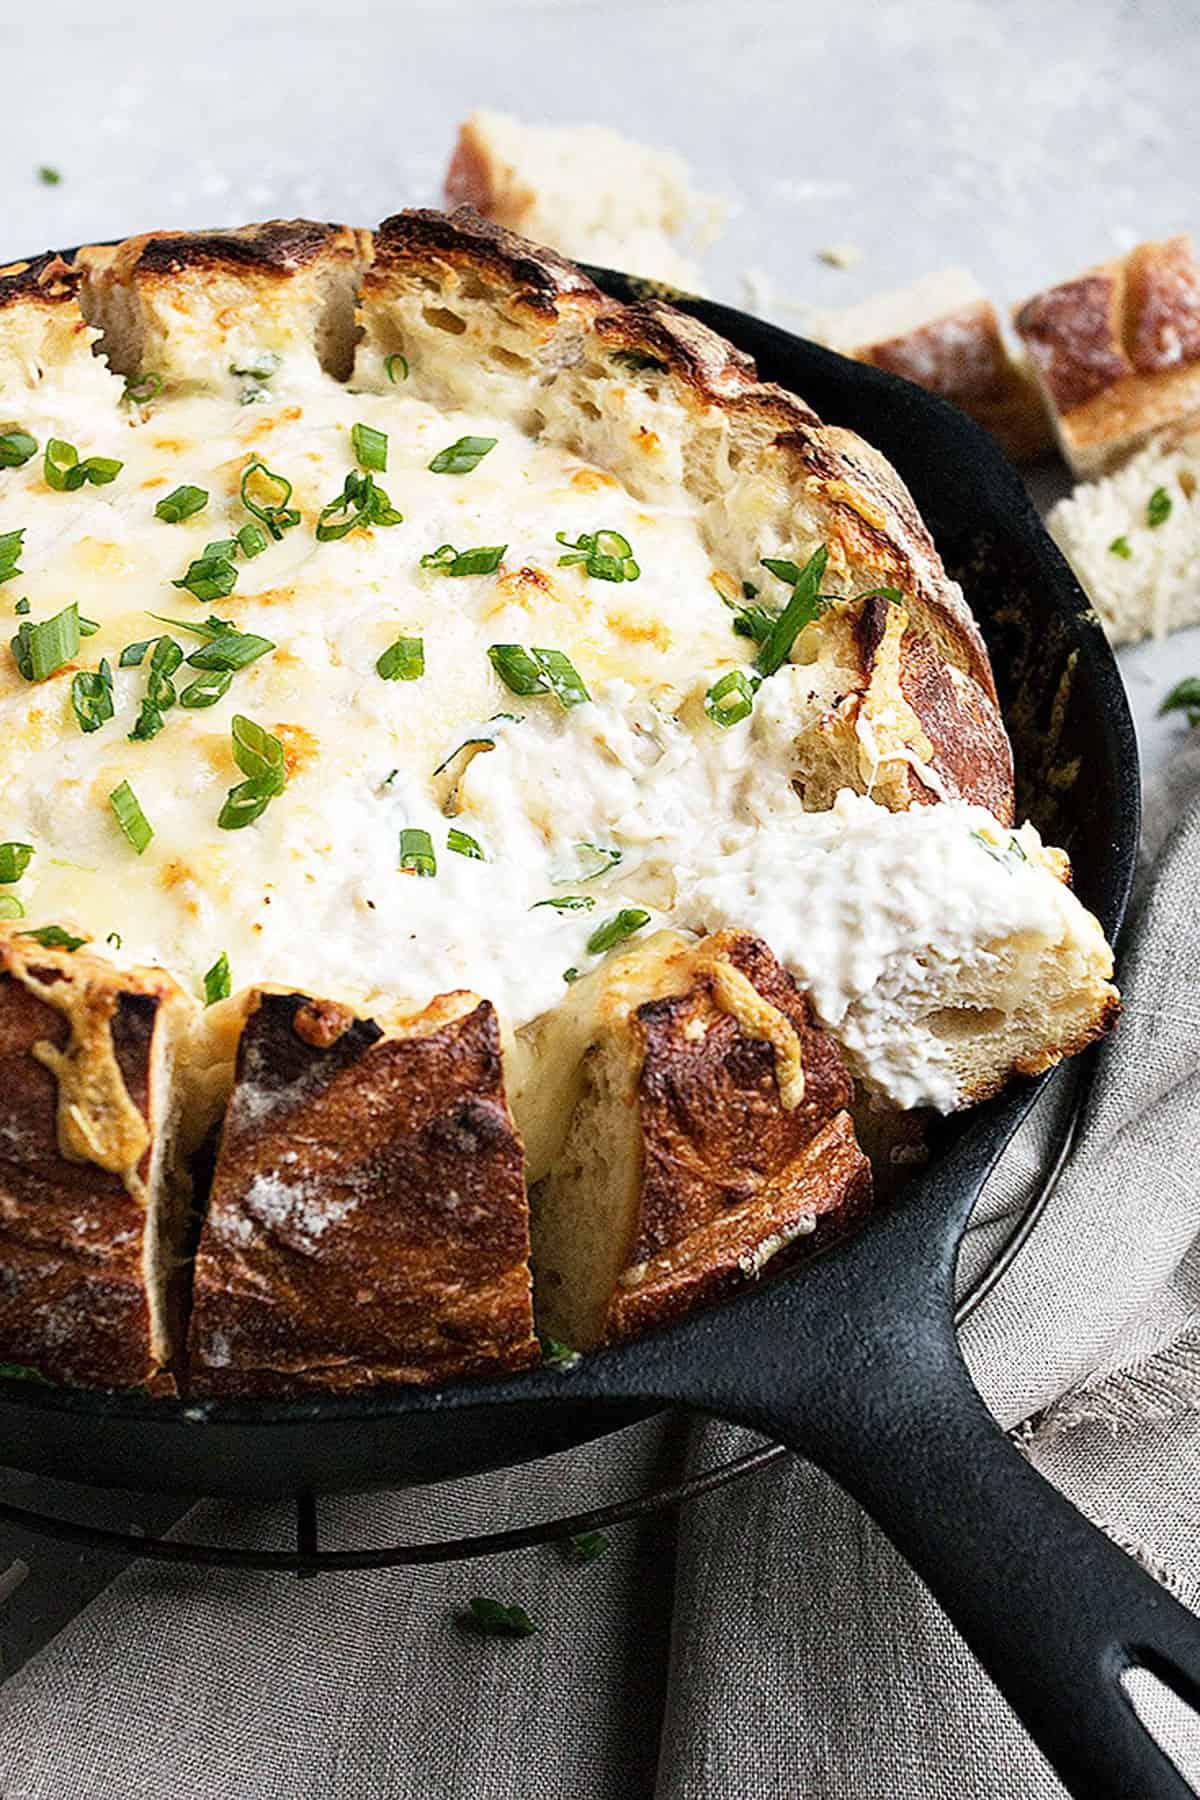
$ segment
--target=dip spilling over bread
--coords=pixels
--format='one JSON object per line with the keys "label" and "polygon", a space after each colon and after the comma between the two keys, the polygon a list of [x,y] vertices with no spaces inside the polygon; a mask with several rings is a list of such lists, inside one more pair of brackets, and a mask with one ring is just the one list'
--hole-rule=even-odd
{"label": "dip spilling over bread", "polygon": [[401,213],[372,233],[292,221],[212,235],[152,235],[0,271],[0,601],[11,617],[0,682],[0,1361],[53,1381],[236,1396],[438,1381],[518,1369],[538,1360],[535,1326],[579,1349],[655,1327],[847,1228],[871,1207],[872,1173],[854,1121],[966,1106],[1090,1043],[1116,1019],[1111,954],[1098,924],[1071,893],[1066,858],[1013,815],[1011,755],[982,638],[901,481],[879,453],[758,377],[743,353],[662,303],[617,304],[569,263],[463,211]]}

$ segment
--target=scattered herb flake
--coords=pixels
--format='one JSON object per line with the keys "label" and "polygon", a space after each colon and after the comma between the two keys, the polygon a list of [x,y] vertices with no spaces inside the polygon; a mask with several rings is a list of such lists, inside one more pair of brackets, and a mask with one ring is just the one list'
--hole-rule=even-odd
{"label": "scattered herb flake", "polygon": [[460,474],[473,471],[484,457],[495,447],[498,440],[490,437],[474,436],[463,436],[437,454],[428,465],[431,472],[439,473]]}

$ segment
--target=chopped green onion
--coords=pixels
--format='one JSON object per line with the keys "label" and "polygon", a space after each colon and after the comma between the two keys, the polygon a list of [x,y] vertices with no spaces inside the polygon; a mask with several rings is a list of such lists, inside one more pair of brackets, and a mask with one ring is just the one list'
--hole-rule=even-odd
{"label": "chopped green onion", "polygon": [[244,828],[260,817],[271,800],[283,792],[287,780],[284,749],[280,740],[244,715],[234,715],[231,731],[234,758],[247,779],[230,790],[219,814],[218,825],[221,829],[231,830]]}
{"label": "chopped green onion", "polygon": [[481,460],[494,448],[498,440],[490,437],[474,436],[464,436],[437,454],[428,466],[431,472],[459,474],[473,471]]}
{"label": "chopped green onion", "polygon": [[[285,478],[270,470],[260,458],[255,458],[244,468],[240,482],[240,494],[243,504],[266,528],[271,537],[277,540],[282,538],[284,531],[300,523],[301,516],[298,510],[289,505],[293,491],[292,484]],[[249,488],[252,481],[256,481],[259,489],[268,488],[279,497],[266,500],[256,499]]]}
{"label": "chopped green onion", "polygon": [[592,910],[596,904],[595,896],[579,895],[547,898],[533,904],[529,910],[535,910],[541,907],[548,907],[561,911]]}
{"label": "chopped green onion", "polygon": [[569,1562],[577,1566],[586,1566],[598,1560],[605,1555],[610,1547],[610,1542],[603,1532],[593,1531],[567,1537],[562,1543],[563,1552]]}
{"label": "chopped green onion", "polygon": [[237,629],[232,621],[220,619],[217,615],[211,613],[207,619],[196,621],[181,620],[149,612],[148,616],[161,623],[166,624],[206,640],[210,640]]}
{"label": "chopped green onion", "polygon": [[451,764],[465,751],[469,749],[476,751],[489,751],[495,748],[495,741],[493,737],[480,735],[463,741],[434,769],[433,774],[435,778],[449,769]]}
{"label": "chopped green onion", "polygon": [[73,676],[71,688],[71,702],[79,726],[86,735],[94,732],[114,716],[113,683],[112,671],[107,659],[102,659],[97,672],[79,671]]}
{"label": "chopped green onion", "polygon": [[800,570],[794,563],[762,558],[763,565],[782,579],[794,582],[792,595],[761,647],[755,666],[760,676],[766,677],[776,672],[787,659],[799,633],[819,616],[824,607],[819,590],[828,558],[826,547],[820,546]]}
{"label": "chopped green onion", "polygon": [[1130,559],[1133,553],[1127,537],[1123,535],[1119,535],[1112,540],[1108,547],[1110,553],[1126,560]]}
{"label": "chopped green onion", "polygon": [[232,671],[225,669],[213,669],[198,677],[181,690],[178,697],[180,706],[195,710],[209,707],[217,703],[229,689],[233,678]]}
{"label": "chopped green onion", "polygon": [[419,566],[451,576],[466,576],[493,573],[500,566],[508,545],[480,547],[457,552],[451,544],[443,544],[435,551],[421,556]]}
{"label": "chopped green onion", "polygon": [[[372,475],[350,470],[345,478],[341,494],[322,509],[318,517],[315,534],[319,542],[340,540],[356,529],[375,526],[390,527],[403,522],[403,514],[393,507],[387,493],[376,484]],[[339,513],[347,516],[338,519]]]}
{"label": "chopped green onion", "polygon": [[539,1629],[522,1606],[516,1604],[508,1605],[487,1597],[477,1596],[470,1599],[468,1611],[458,1614],[460,1628],[482,1635],[515,1638],[523,1638],[534,1634]]}
{"label": "chopped green onion", "polygon": [[397,680],[410,681],[420,678],[425,671],[424,643],[422,638],[401,637],[383,651],[376,663],[377,673],[385,680]]}
{"label": "chopped green onion", "polygon": [[34,854],[33,845],[15,841],[0,842],[0,884],[11,884],[16,882],[23,876]]}
{"label": "chopped green onion", "polygon": [[[0,584],[23,572],[17,566],[22,550],[24,528],[20,528],[0,535]],[[28,602],[24,602],[24,610],[28,612]],[[22,603],[18,603],[18,610],[21,610]]]}
{"label": "chopped green onion", "polygon": [[87,619],[80,615],[79,620],[79,628],[81,637],[89,637],[98,633],[101,628],[97,622]]}
{"label": "chopped green onion", "polygon": [[279,369],[283,361],[278,354],[269,350],[262,350],[254,353],[250,362],[247,366],[230,365],[230,371],[234,376],[250,378],[259,381],[268,381]]}
{"label": "chopped green onion", "polygon": [[203,977],[206,1007],[229,997],[231,993],[231,972],[227,953],[223,951]]}
{"label": "chopped green onion", "polygon": [[24,621],[11,641],[11,647],[19,672],[25,680],[33,682],[47,679],[76,656],[80,646],[80,624],[77,606],[73,603],[49,619],[35,623]]}
{"label": "chopped green onion", "polygon": [[267,550],[267,537],[257,525],[248,523],[240,528],[236,535],[236,542],[242,553],[249,560]]}
{"label": "chopped green onion", "polygon": [[230,629],[213,636],[185,659],[189,665],[203,670],[221,670],[235,672],[248,666],[276,648],[273,642],[259,635]]}
{"label": "chopped green onion", "polygon": [[437,865],[432,840],[428,831],[418,828],[406,828],[401,831],[399,867],[402,871],[412,872],[421,877],[431,877],[436,875]]}
{"label": "chopped green onion", "polygon": [[168,523],[175,524],[194,516],[206,507],[209,497],[208,492],[194,485],[183,484],[159,500],[154,509],[157,517]]}
{"label": "chopped green onion", "polygon": [[220,553],[219,546],[209,545],[202,557],[193,560],[182,578],[173,581],[172,586],[189,591],[200,603],[209,604],[215,600],[228,597],[237,583],[238,571],[229,554]]}
{"label": "chopped green onion", "polygon": [[355,423],[351,429],[351,442],[355,457],[361,468],[368,471],[385,472],[387,468],[388,438],[387,434],[363,423]]}
{"label": "chopped green onion", "polygon": [[[31,601],[27,598],[22,598],[15,603],[14,608],[14,612],[19,616],[28,615],[31,611]],[[0,571],[0,580],[5,578],[2,571]]]}
{"label": "chopped green onion", "polygon": [[640,930],[650,921],[650,913],[641,908],[631,908],[622,910],[601,925],[592,933],[587,942],[587,949],[590,954],[598,955],[603,954],[621,944]]}
{"label": "chopped green onion", "polygon": [[89,940],[84,937],[75,937],[58,924],[51,924],[38,928],[25,931],[19,935],[36,940],[41,947],[49,949],[60,949],[73,954]]}
{"label": "chopped green onion", "polygon": [[585,883],[595,880],[619,864],[623,858],[623,853],[619,848],[603,846],[588,842],[574,844],[575,853],[580,857],[581,867],[578,872],[564,878],[568,882],[579,881]]}
{"label": "chopped green onion", "polygon": [[0,920],[9,921],[25,917],[25,908],[19,899],[14,895],[4,894],[0,896]]}
{"label": "chopped green onion", "polygon": [[141,405],[148,404],[161,393],[164,385],[163,376],[153,372],[147,372],[142,374],[128,376],[125,381],[123,398],[131,403]]}
{"label": "chopped green onion", "polygon": [[1010,836],[1007,844],[999,846],[979,831],[972,831],[969,835],[990,857],[1009,868],[1010,872],[1018,863],[1025,864],[1029,859],[1016,836]]}
{"label": "chopped green onion", "polygon": [[[539,1343],[543,1365],[549,1367],[571,1368],[581,1360],[581,1353],[571,1346],[548,1335],[539,1334]],[[579,971],[571,970],[566,972],[567,977],[577,976]]]}
{"label": "chopped green onion", "polygon": [[0,434],[0,467],[21,467],[37,453],[38,443],[29,433],[21,429],[14,430]]}
{"label": "chopped green onion", "polygon": [[1160,486],[1154,490],[1147,504],[1146,520],[1149,527],[1155,528],[1161,525],[1172,513],[1172,500],[1165,488]]}
{"label": "chopped green onion", "polygon": [[120,950],[122,946],[122,939],[120,934],[114,931],[107,934],[105,941],[107,945],[116,949]]}
{"label": "chopped green onion", "polygon": [[37,170],[38,179],[45,186],[56,186],[60,184],[62,179],[61,172],[56,168],[50,165],[40,165]]}
{"label": "chopped green onion", "polygon": [[749,716],[753,709],[755,690],[760,683],[757,676],[748,676],[739,668],[727,673],[707,690],[703,708],[712,722],[722,728],[728,728]]}
{"label": "chopped green onion", "polygon": [[177,696],[172,678],[183,660],[183,652],[178,643],[167,635],[155,640],[151,655],[146,691],[141,704],[138,718],[129,736],[132,741],[149,741],[163,729],[164,715],[175,703]]}
{"label": "chopped green onion", "polygon": [[394,384],[399,380],[407,380],[410,372],[408,361],[401,353],[391,353],[384,358],[384,366],[389,382]]}
{"label": "chopped green onion", "polygon": [[570,660],[565,654],[558,650],[531,646],[531,656],[543,673],[547,686],[563,707],[567,709],[590,700],[590,694]]}
{"label": "chopped green onion", "polygon": [[454,826],[448,829],[447,842],[447,849],[472,859],[486,860],[483,850],[475,838]]}
{"label": "chopped green onion", "polygon": [[516,644],[499,644],[488,647],[488,656],[496,672],[508,688],[515,693],[525,696],[547,692],[547,685],[537,666],[523,648]]}
{"label": "chopped green onion", "polygon": [[581,971],[577,968],[573,966],[563,972],[562,980],[569,984],[580,979]]}
{"label": "chopped green onion", "polygon": [[127,779],[109,794],[111,808],[126,838],[139,856],[144,853],[154,835],[153,831]]}
{"label": "chopped green onion", "polygon": [[560,567],[584,564],[589,577],[616,582],[633,581],[639,578],[640,568],[634,557],[629,541],[619,532],[603,529],[590,533],[584,533],[574,542],[563,532],[556,533],[556,542],[567,547],[569,553],[557,559]]}
{"label": "chopped green onion", "polygon": [[45,480],[50,487],[58,491],[75,491],[88,482],[98,486],[107,485],[113,481],[123,466],[122,462],[114,459],[91,456],[81,462],[76,447],[64,440],[51,437],[46,443],[43,463]]}
{"label": "chopped green onion", "polygon": [[1190,676],[1182,679],[1168,694],[1159,708],[1160,717],[1178,709],[1185,713],[1190,728],[1200,723],[1200,677]]}
{"label": "chopped green onion", "polygon": [[149,648],[157,640],[149,639],[128,645],[122,649],[118,662],[119,668],[140,667]]}

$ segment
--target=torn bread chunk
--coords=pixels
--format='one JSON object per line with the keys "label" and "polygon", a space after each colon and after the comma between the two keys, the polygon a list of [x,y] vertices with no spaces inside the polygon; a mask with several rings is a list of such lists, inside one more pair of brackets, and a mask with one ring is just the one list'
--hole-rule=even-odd
{"label": "torn bread chunk", "polygon": [[527,1215],[521,1146],[506,1103],[496,1017],[490,1004],[466,993],[442,995],[418,1015],[381,1024],[301,993],[254,995],[241,1037],[233,1092],[224,1122],[209,1204],[196,1259],[190,1334],[190,1391],[199,1394],[294,1394],[477,1376],[525,1367],[537,1358],[530,1306]]}
{"label": "torn bread chunk", "polygon": [[676,154],[646,147],[607,129],[591,125],[564,127],[531,126],[497,112],[477,109],[462,123],[444,182],[447,206],[469,205],[495,223],[580,260],[658,280],[693,292],[700,288],[700,274],[693,260],[719,233],[725,209],[720,199],[696,192],[683,160]]}
{"label": "torn bread chunk", "polygon": [[[537,1155],[552,1158],[532,1201],[535,1283],[540,1328],[574,1347],[587,1348],[656,1327],[759,1276],[768,1266],[848,1225],[869,1207],[870,1167],[857,1145],[847,1109],[852,1086],[835,1044],[813,1026],[808,1005],[763,943],[742,932],[727,932],[695,945],[667,935],[601,976],[576,1002],[574,1050],[579,1051],[561,1145],[537,1144]],[[563,1037],[551,1054],[568,1049]]]}
{"label": "torn bread chunk", "polygon": [[248,403],[281,395],[323,369],[344,379],[353,358],[355,296],[361,271],[370,253],[370,234],[347,227],[302,221],[273,221],[215,233],[149,233],[114,246],[88,246],[77,254],[85,275],[84,306],[90,320],[103,331],[102,347],[113,368],[172,393],[206,391],[227,394]]}
{"label": "torn bread chunk", "polygon": [[816,321],[815,332],[822,342],[846,355],[908,379],[960,407],[995,436],[1010,457],[1020,462],[1037,456],[1052,446],[1053,437],[1036,385],[1027,367],[1011,355],[995,308],[968,271],[955,268],[932,273],[905,288],[876,296],[840,312],[825,314]]}
{"label": "torn bread chunk", "polygon": [[191,1193],[179,1152],[180,1091],[174,1074],[177,1051],[195,1006],[161,970],[120,970],[84,950],[43,949],[28,933],[0,929],[0,1361],[29,1367],[53,1382],[118,1389],[153,1382],[180,1350],[182,1272]]}
{"label": "torn bread chunk", "polygon": [[117,402],[123,386],[92,348],[101,334],[85,320],[80,304],[82,271],[56,255],[48,254],[29,262],[20,262],[0,268],[0,402],[21,410],[43,385],[68,384],[78,399]]}
{"label": "torn bread chunk", "polygon": [[1080,486],[1054,506],[1048,517],[1048,528],[1070,562],[1115,645],[1134,643],[1200,622],[1200,429],[1169,433],[1143,448],[1116,472]]}
{"label": "torn bread chunk", "polygon": [[1200,413],[1200,270],[1190,238],[1184,235],[1142,246],[1036,295],[1015,310],[1014,319],[1042,388],[1062,451],[1075,474],[1084,478],[1114,467],[1154,434]]}

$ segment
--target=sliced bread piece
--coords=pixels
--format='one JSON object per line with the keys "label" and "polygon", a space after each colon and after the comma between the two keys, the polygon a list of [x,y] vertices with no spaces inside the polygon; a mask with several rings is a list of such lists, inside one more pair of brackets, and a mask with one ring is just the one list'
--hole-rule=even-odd
{"label": "sliced bread piece", "polygon": [[468,204],[495,223],[575,258],[696,291],[701,284],[693,259],[719,232],[725,209],[721,200],[696,192],[685,164],[677,154],[647,147],[599,126],[535,127],[494,111],[476,110],[461,125],[444,183],[447,206]]}
{"label": "sliced bread piece", "polygon": [[1077,476],[1089,477],[1116,466],[1155,433],[1200,413],[1200,268],[1189,236],[1180,235],[1161,242],[1141,244],[1126,257],[1114,259],[1032,297],[1014,311],[1014,320],[1041,386],[1063,454]]}
{"label": "sliced bread piece", "polygon": [[45,948],[29,932],[0,927],[0,1361],[27,1366],[54,1382],[115,1388],[154,1382],[180,1349],[182,1271],[191,1190],[180,1159],[180,1088],[173,1075],[177,1051],[196,1009],[190,999],[160,970],[119,970],[88,951]]}
{"label": "sliced bread piece", "polygon": [[534,1130],[537,1168],[548,1156],[549,1168],[531,1201],[539,1326],[555,1338],[582,1349],[645,1331],[742,1285],[801,1246],[811,1247],[865,1212],[870,1200],[870,1168],[856,1142],[847,1108],[852,1086],[835,1044],[813,1026],[809,1006],[763,943],[745,933],[727,932],[696,945],[667,934],[598,976],[574,1003],[575,1017],[549,1049],[562,1110],[548,1137]]}
{"label": "sliced bread piece", "polygon": [[34,260],[0,267],[0,393],[9,407],[21,409],[49,377],[60,383],[67,379],[75,396],[115,404],[121,395],[121,384],[93,349],[101,334],[85,318],[80,305],[83,271],[56,255],[48,254]]}
{"label": "sliced bread piece", "polygon": [[442,995],[419,1014],[381,1024],[301,993],[251,995],[194,1275],[189,1384],[195,1394],[294,1394],[475,1376],[526,1366],[537,1358],[530,1306],[527,1213],[521,1147],[506,1103],[496,1017],[490,1004],[466,993]]}
{"label": "sliced bread piece", "polygon": [[873,297],[851,308],[819,316],[814,335],[841,353],[903,377],[959,406],[993,434],[1014,461],[1030,460],[1052,446],[1053,437],[1038,390],[1028,368],[1010,354],[995,307],[966,269],[951,268],[932,273],[904,288]]}

